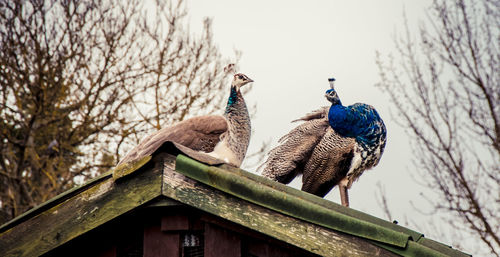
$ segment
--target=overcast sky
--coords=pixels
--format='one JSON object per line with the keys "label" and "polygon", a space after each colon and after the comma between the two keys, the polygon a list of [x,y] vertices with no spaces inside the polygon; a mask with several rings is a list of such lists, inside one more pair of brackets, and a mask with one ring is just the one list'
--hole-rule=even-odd
{"label": "overcast sky", "polygon": [[[240,71],[254,80],[251,92],[245,96],[248,105],[257,104],[257,115],[252,121],[253,131],[249,153],[256,151],[264,140],[270,140],[275,147],[277,139],[297,125],[289,122],[313,110],[328,104],[323,94],[328,87],[327,77],[335,77],[337,91],[344,105],[363,102],[374,106],[385,122],[388,132],[387,147],[378,166],[364,173],[358,182],[354,183],[350,191],[351,207],[385,219],[376,198],[378,182],[384,187],[394,219],[405,225],[404,220],[411,220],[423,226],[418,230],[424,229],[429,217],[415,210],[428,211],[429,207],[420,194],[426,190],[412,179],[411,150],[407,137],[390,115],[388,98],[374,85],[380,80],[375,60],[376,50],[385,55],[395,52],[393,40],[394,36],[403,32],[403,10],[406,11],[410,27],[416,33],[418,21],[425,19],[425,9],[431,1],[414,1],[392,0],[366,1],[315,0],[311,1],[249,1],[221,0],[215,1],[191,0],[188,5],[192,32],[200,31],[203,17],[212,17],[214,38],[224,56],[232,56],[235,49],[241,50]],[[339,192],[335,189],[325,198],[340,203]],[[425,236],[447,243],[451,243],[431,232]],[[294,181],[291,186],[300,188],[300,182]]]}

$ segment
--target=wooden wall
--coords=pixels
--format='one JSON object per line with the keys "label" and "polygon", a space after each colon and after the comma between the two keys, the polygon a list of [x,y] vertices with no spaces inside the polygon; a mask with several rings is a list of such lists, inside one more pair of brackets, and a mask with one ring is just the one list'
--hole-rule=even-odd
{"label": "wooden wall", "polygon": [[295,247],[220,218],[185,206],[153,207],[137,210],[116,219],[75,239],[48,253],[43,256],[88,256],[111,257],[137,257],[141,256],[148,257],[173,256],[237,257],[300,256],[317,256]]}

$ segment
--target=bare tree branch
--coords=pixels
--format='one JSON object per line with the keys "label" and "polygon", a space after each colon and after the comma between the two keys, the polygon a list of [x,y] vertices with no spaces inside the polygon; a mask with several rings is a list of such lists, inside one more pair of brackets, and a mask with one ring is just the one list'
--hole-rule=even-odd
{"label": "bare tree branch", "polygon": [[73,1],[45,0],[8,1],[0,0],[0,188],[0,216],[10,219],[82,181],[114,166],[122,155],[146,134],[187,117],[214,112],[224,108],[219,103],[227,96],[225,86],[228,82],[222,69],[228,62],[237,62],[238,57],[228,60],[222,57],[212,37],[211,21],[206,19],[200,36],[190,34],[186,18],[187,10],[184,1],[156,1],[146,7],[142,1],[96,0]]}
{"label": "bare tree branch", "polygon": [[439,199],[431,201],[437,212],[452,214],[459,221],[457,227],[472,234],[489,249],[489,253],[500,257],[500,185],[500,79],[500,28],[500,2],[487,0],[472,2],[461,0],[446,1],[442,0],[435,0],[430,9],[427,26],[421,24],[419,37],[414,38],[406,24],[404,37],[396,39],[398,58],[391,58],[384,62],[381,56],[376,56],[381,78],[379,87],[388,94],[395,107],[397,122],[408,130],[415,152],[415,161],[421,180],[438,195]]}

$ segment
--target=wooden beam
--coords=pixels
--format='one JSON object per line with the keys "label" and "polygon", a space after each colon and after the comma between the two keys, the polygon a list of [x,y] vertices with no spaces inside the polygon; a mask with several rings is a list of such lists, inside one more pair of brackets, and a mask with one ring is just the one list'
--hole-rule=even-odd
{"label": "wooden beam", "polygon": [[183,214],[175,214],[173,215],[163,216],[161,220],[162,220],[161,225],[161,230],[166,232],[167,231],[182,231],[189,230],[190,226],[189,220],[188,216],[187,216]]}
{"label": "wooden beam", "polygon": [[173,233],[163,232],[160,225],[160,221],[158,224],[151,225],[146,227],[144,231],[144,238],[143,257],[151,257],[174,256],[180,256],[180,237],[179,233]]}
{"label": "wooden beam", "polygon": [[153,199],[161,194],[161,173],[162,161],[156,161],[157,166],[153,168],[152,161],[133,174],[121,179],[115,183],[111,177],[91,186],[83,191],[12,228],[0,234],[0,256],[39,256],[67,242],[72,239],[97,227]]}
{"label": "wooden beam", "polygon": [[209,223],[205,223],[204,240],[205,238],[204,251],[204,257],[241,257],[241,239],[239,235],[231,231],[215,225]]}

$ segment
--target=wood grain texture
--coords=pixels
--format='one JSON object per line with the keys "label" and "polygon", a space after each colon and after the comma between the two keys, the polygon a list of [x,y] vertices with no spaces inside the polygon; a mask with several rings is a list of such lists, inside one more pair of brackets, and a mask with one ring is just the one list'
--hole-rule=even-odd
{"label": "wood grain texture", "polygon": [[205,214],[201,216],[201,220],[205,222],[236,233],[240,236],[242,243],[241,247],[243,256],[249,256],[268,257],[272,257],[276,256],[285,257],[319,257],[317,255],[296,247],[279,240],[237,224],[228,221],[210,214]]}
{"label": "wood grain texture", "polygon": [[99,226],[122,214],[127,212],[160,195],[161,191],[161,162],[157,162],[158,166],[147,165],[128,179],[121,180],[117,183],[110,177],[61,203],[54,206],[40,214],[0,234],[0,256],[38,256],[55,248],[82,234]]}
{"label": "wood grain texture", "polygon": [[204,257],[241,257],[241,239],[239,235],[229,230],[224,229],[215,225],[206,222],[204,234],[205,238]]}
{"label": "wood grain texture", "polygon": [[162,231],[174,231],[185,230],[189,230],[189,221],[188,216],[180,214],[176,214],[174,215],[170,215],[162,217],[161,228]]}
{"label": "wood grain texture", "polygon": [[143,257],[151,257],[174,256],[180,256],[180,237],[179,233],[164,233],[161,229],[160,224],[156,225],[150,226],[144,229],[144,238]]}

